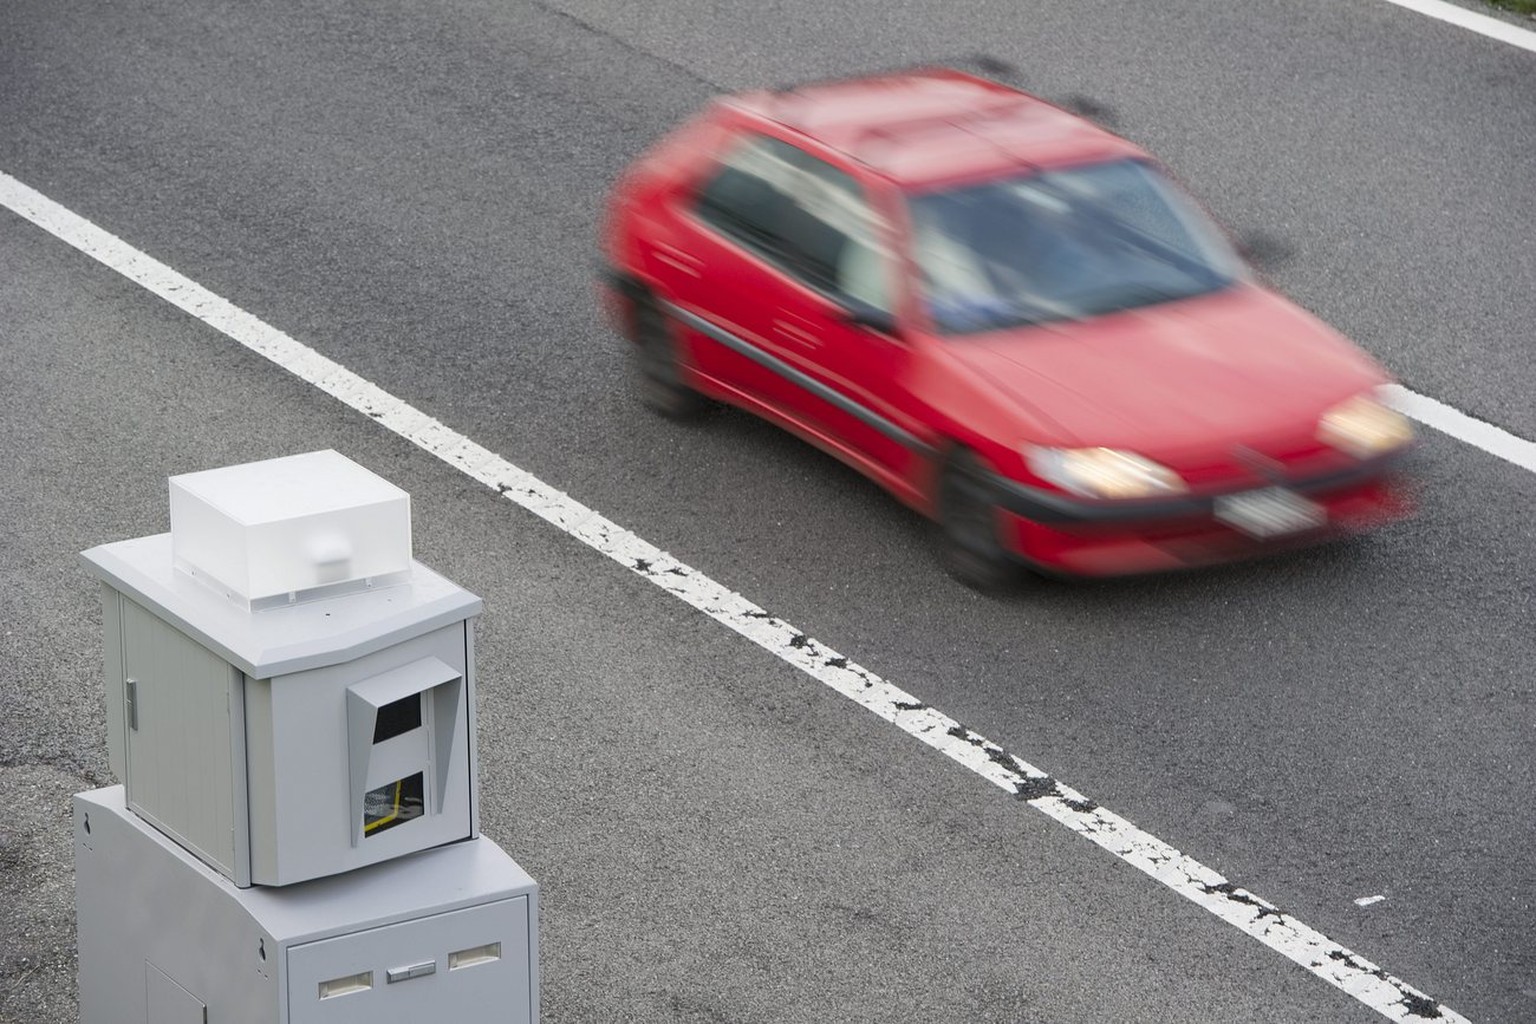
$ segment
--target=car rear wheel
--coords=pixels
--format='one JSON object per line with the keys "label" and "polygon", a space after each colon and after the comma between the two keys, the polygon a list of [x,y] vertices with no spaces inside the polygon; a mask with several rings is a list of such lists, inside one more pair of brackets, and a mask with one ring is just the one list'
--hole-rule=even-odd
{"label": "car rear wheel", "polygon": [[1015,579],[1016,570],[999,538],[995,488],[988,473],[979,458],[968,449],[956,449],[947,461],[941,477],[938,506],[942,562],[953,577],[967,586],[982,592],[996,592]]}
{"label": "car rear wheel", "polygon": [[654,296],[646,293],[634,298],[632,310],[634,338],[637,346],[637,361],[640,377],[642,399],[648,407],[668,418],[679,419],[690,417],[700,411],[704,404],[703,397],[683,383],[671,324]]}

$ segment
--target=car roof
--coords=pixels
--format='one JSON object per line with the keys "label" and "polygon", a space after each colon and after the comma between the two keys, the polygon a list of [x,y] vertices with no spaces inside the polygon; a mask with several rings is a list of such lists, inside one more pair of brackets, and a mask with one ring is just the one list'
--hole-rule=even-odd
{"label": "car roof", "polygon": [[757,92],[734,97],[732,105],[748,117],[771,121],[844,154],[904,186],[919,187],[992,176],[1009,171],[1147,155],[1136,146],[1076,114],[1004,84],[953,69],[937,67],[815,83],[784,90]]}

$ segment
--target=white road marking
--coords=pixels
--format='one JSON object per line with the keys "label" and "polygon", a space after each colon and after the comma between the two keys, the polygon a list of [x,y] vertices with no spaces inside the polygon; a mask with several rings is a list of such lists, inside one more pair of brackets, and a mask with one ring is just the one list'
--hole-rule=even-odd
{"label": "white road marking", "polygon": [[0,171],[0,204],[250,349],[386,427],[617,562],[1011,794],[1390,1019],[1466,1022],[1464,1017],[1176,849],[1055,780],[1045,772],[857,664],[523,470],[9,176]]}
{"label": "white road marking", "polygon": [[1531,51],[1536,52],[1536,32],[1519,27],[1490,16],[1439,0],[1388,0],[1386,1],[1439,20],[1447,22],[1500,41]]}
{"label": "white road marking", "polygon": [[1387,898],[1383,895],[1373,895],[1356,899],[1354,902],[1357,906],[1366,907],[1385,900]]}
{"label": "white road marking", "polygon": [[1536,474],[1536,443],[1516,436],[1494,425],[1470,416],[1446,404],[1398,385],[1393,385],[1385,389],[1388,402],[1400,412],[1422,423]]}

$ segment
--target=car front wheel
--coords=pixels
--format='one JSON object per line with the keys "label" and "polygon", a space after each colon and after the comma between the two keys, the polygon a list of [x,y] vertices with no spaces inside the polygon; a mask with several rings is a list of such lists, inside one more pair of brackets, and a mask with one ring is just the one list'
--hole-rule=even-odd
{"label": "car front wheel", "polygon": [[668,418],[683,419],[698,413],[704,404],[703,397],[683,383],[671,324],[654,296],[646,293],[634,298],[632,310],[633,336],[636,343],[642,399],[648,407]]}
{"label": "car front wheel", "polygon": [[947,571],[956,579],[967,586],[982,592],[997,592],[1014,579],[1016,571],[999,537],[994,485],[981,460],[968,449],[959,448],[948,458],[941,477],[938,506],[942,561]]}

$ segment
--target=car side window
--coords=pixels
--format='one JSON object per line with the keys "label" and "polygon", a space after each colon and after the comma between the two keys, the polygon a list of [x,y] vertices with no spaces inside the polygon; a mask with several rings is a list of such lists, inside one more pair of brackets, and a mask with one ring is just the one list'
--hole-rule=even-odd
{"label": "car side window", "polygon": [[721,232],[776,262],[783,263],[786,257],[782,231],[784,213],[790,202],[786,185],[788,169],[787,160],[796,150],[775,140],[753,136],[727,155],[716,172],[698,193],[695,212],[705,221]]}
{"label": "car side window", "polygon": [[786,143],[761,136],[749,136],[727,155],[716,173],[699,192],[697,214],[721,232],[748,246],[813,288],[837,300],[889,313],[888,255],[881,240],[877,218],[856,181],[846,173]]}

